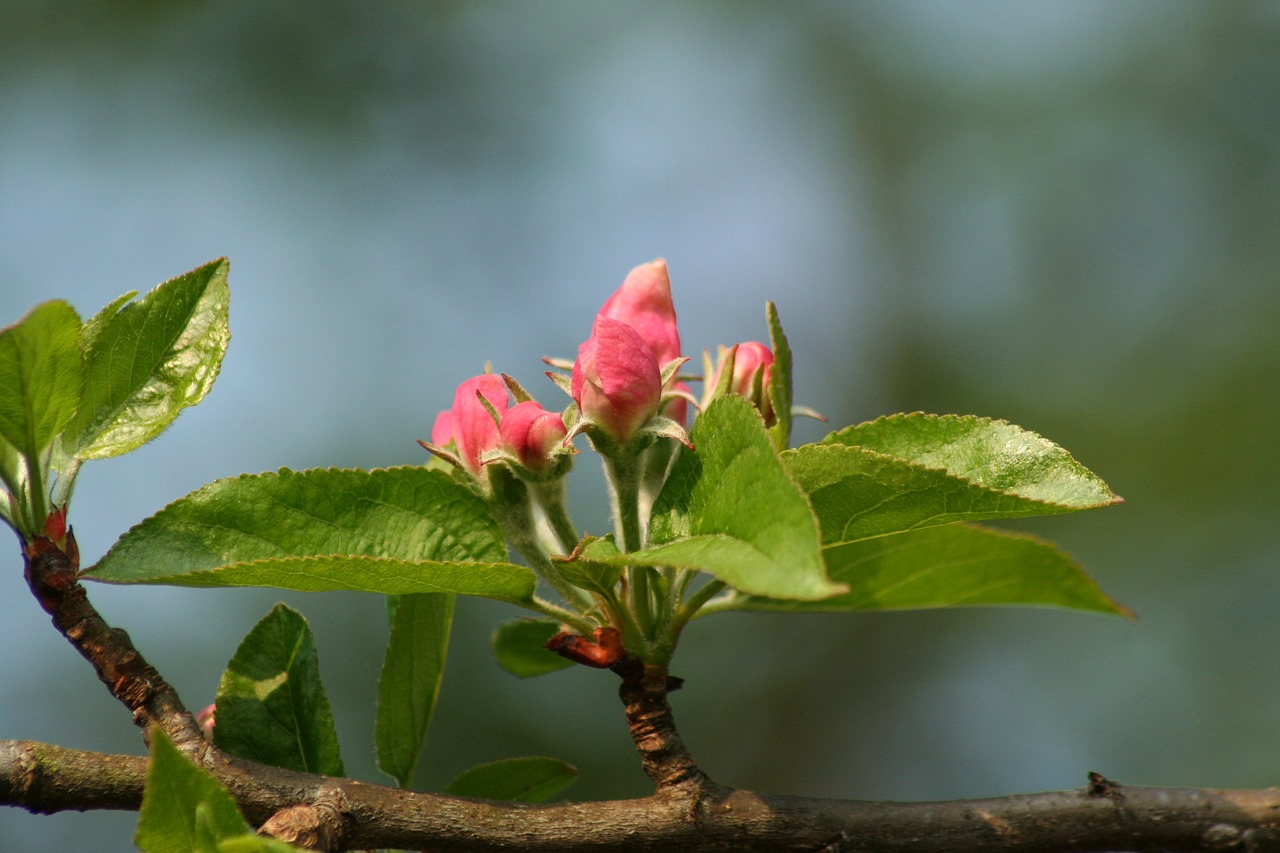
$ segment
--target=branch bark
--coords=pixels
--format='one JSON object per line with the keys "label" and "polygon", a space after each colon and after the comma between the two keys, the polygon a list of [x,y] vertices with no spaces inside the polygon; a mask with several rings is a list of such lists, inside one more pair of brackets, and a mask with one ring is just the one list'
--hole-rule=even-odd
{"label": "branch bark", "polygon": [[[109,627],[92,606],[76,577],[74,538],[61,546],[42,536],[24,546],[28,584],[59,630],[93,666],[102,681],[144,730],[159,725],[193,761],[215,775],[233,795],[250,823],[307,849],[327,851],[370,848],[429,849],[433,851],[729,851],[963,851],[1000,853],[1054,851],[1280,851],[1280,789],[1246,791],[1125,787],[1091,773],[1088,785],[1078,790],[942,803],[859,802],[759,794],[717,786],[699,769],[677,733],[667,696],[680,682],[665,673],[625,661],[616,667],[627,721],[645,769],[657,786],[654,796],[626,801],[533,805],[449,797],[291,771],[229,757],[208,743],[172,688],[142,657],[123,631]],[[0,803],[42,813],[70,810],[140,808],[146,769],[146,758],[100,754],[23,741],[0,741]]]}
{"label": "branch bark", "polygon": [[[710,793],[664,792],[642,799],[568,804],[531,805],[463,799],[293,772],[232,759],[215,771],[254,824],[263,822],[289,804],[325,803],[327,809],[341,809],[342,849],[391,848],[442,851],[680,851],[935,851],[939,853],[1047,853],[1051,851],[1280,851],[1280,791],[1133,787],[1093,782],[1076,790],[940,803],[892,803],[801,798],[722,789]],[[141,801],[146,759],[84,752],[20,740],[0,742],[0,803],[43,813],[71,809],[136,809]]]}

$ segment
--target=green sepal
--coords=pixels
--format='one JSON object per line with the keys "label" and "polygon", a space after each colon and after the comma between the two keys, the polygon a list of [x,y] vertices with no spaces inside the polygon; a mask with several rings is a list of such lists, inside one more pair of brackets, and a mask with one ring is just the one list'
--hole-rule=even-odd
{"label": "green sepal", "polygon": [[780,452],[789,447],[793,419],[792,366],[792,355],[775,306],[773,302],[766,302],[766,314],[774,360],[769,371],[770,377],[767,387],[763,389],[770,402],[775,420],[774,424],[768,428],[776,450]]}

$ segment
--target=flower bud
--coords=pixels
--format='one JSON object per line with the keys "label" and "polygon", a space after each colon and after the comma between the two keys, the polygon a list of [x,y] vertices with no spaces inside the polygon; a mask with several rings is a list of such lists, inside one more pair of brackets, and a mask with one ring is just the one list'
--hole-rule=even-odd
{"label": "flower bud", "polygon": [[453,425],[452,414],[450,410],[444,410],[439,413],[434,422],[431,433],[431,443],[436,446],[442,448],[449,444],[453,439]]}
{"label": "flower bud", "polygon": [[650,347],[660,368],[672,360],[680,357],[680,343],[666,262],[660,258],[633,268],[615,293],[604,304],[598,315],[623,322],[632,327]]}
{"label": "flower bud", "polygon": [[[476,394],[483,396],[501,416],[508,408],[508,390],[501,376],[494,374],[482,374],[460,384],[456,391],[449,419],[452,423],[452,434],[460,459],[470,474],[480,477],[482,454],[500,447],[499,426]],[[435,441],[436,432],[433,427],[433,443],[440,444]],[[437,417],[437,427],[441,419]]]}
{"label": "flower bud", "polygon": [[[767,424],[772,423],[773,417],[771,402],[768,395],[768,385],[774,356],[771,350],[762,343],[751,341],[736,345],[731,379],[727,392],[750,399],[761,412]],[[707,386],[708,394],[713,394],[720,384],[723,369],[729,353],[722,349],[720,360]]]}
{"label": "flower bud", "polygon": [[553,451],[559,449],[568,432],[560,414],[545,410],[535,401],[529,400],[518,403],[503,415],[499,430],[503,448],[528,469],[540,471],[548,467]]}
{"label": "flower bud", "polygon": [[597,316],[591,337],[579,347],[579,354],[573,368],[571,393],[584,420],[603,430],[614,441],[624,444],[657,413],[662,391],[661,375],[654,352],[642,336],[631,325],[602,315]]}

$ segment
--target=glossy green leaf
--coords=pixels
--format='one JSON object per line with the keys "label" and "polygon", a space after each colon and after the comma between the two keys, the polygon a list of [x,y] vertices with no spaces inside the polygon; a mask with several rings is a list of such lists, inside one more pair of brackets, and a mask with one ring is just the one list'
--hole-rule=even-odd
{"label": "glossy green leaf", "polygon": [[491,649],[499,665],[508,672],[521,678],[535,677],[557,671],[575,665],[572,661],[544,647],[546,642],[561,630],[561,626],[555,622],[545,620],[517,619],[501,623],[491,634]]}
{"label": "glossy green leaf", "polygon": [[832,611],[934,608],[974,605],[1034,605],[1062,607],[1129,615],[1129,611],[1106,596],[1072,558],[1047,542],[1031,536],[1003,532],[977,526],[959,524],[922,529],[915,532],[848,543],[826,549],[827,567],[832,579],[848,584],[849,592],[820,601],[802,602],[749,597],[738,602],[743,609],[785,611]]}
{"label": "glossy green leaf", "polygon": [[[1005,475],[1002,489],[982,482],[972,470],[950,470],[925,465],[858,446],[839,444],[806,445],[782,454],[785,466],[807,494],[820,523],[824,545],[832,545],[955,522],[1064,513],[1110,504],[1110,493],[1088,492],[1083,488],[1058,490],[1060,499],[1048,497],[1052,490],[1041,480]],[[1054,469],[1070,462],[1050,457],[1045,468]],[[1045,470],[1030,466],[1028,473]]]}
{"label": "glossy green leaf", "polygon": [[113,457],[137,448],[162,432],[184,408],[200,402],[214,383],[229,341],[227,261],[221,258],[161,284],[135,302],[121,296],[83,326],[80,342],[85,349],[85,377],[83,401],[67,432],[65,451],[81,459]]}
{"label": "glossy green leaf", "polygon": [[534,803],[544,802],[562,791],[576,778],[577,772],[574,767],[560,760],[546,757],[523,757],[502,760],[476,766],[462,773],[449,784],[444,793],[455,796]]}
{"label": "glossy green leaf", "polygon": [[345,775],[329,704],[322,688],[313,637],[303,615],[280,603],[245,636],[222,676],[216,700],[215,744],[228,753],[260,763],[300,771],[340,777]]}
{"label": "glossy green leaf", "polygon": [[20,453],[31,458],[37,457],[71,421],[80,402],[84,379],[82,356],[78,343],[80,320],[73,308],[64,301],[49,301],[36,306],[17,323],[0,331],[0,437]]}
{"label": "glossy green leaf", "polygon": [[805,495],[785,470],[757,411],[745,398],[727,397],[713,401],[695,422],[691,436],[698,451],[681,454],[654,507],[651,522],[651,547],[625,556],[631,564],[705,569],[741,591],[778,598],[819,599],[844,591],[844,586],[828,581],[821,558],[818,525]]}
{"label": "glossy green leaf", "polygon": [[346,589],[394,594],[454,592],[527,603],[536,581],[531,570],[504,562],[505,544],[482,499],[444,473],[413,466],[371,471],[323,469],[246,475],[214,482],[180,499],[127,532],[88,574],[92,579],[121,583],[156,583],[191,586],[268,586],[305,591]]}
{"label": "glossy green leaf", "polygon": [[1121,501],[1100,478],[1074,460],[1064,449],[1036,434],[1004,421],[968,416],[914,413],[888,416],[830,434],[821,443],[855,446],[946,472],[957,479],[991,490],[1006,492],[1028,501],[1039,501],[1067,511],[1103,506]]}
{"label": "glossy green leaf", "polygon": [[151,754],[134,842],[145,853],[219,853],[217,843],[220,839],[241,836],[251,832],[233,799],[212,775],[190,763],[172,744],[160,729],[152,728]]}
{"label": "glossy green leaf", "polygon": [[792,426],[792,355],[774,303],[766,302],[766,313],[774,359],[770,369],[770,380],[763,392],[768,395],[775,418],[775,424],[768,429],[776,450],[785,450],[789,445]]}
{"label": "glossy green leaf", "polygon": [[411,785],[433,713],[443,676],[454,609],[454,596],[447,594],[410,594],[396,597],[390,612],[390,636],[379,681],[375,727],[375,741],[379,768],[406,788]]}

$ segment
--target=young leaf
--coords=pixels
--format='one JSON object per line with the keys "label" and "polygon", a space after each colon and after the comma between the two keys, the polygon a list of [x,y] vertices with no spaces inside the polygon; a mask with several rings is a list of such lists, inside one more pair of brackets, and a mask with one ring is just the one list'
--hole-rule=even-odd
{"label": "young leaf", "polygon": [[472,767],[453,780],[444,791],[448,795],[531,803],[541,803],[558,794],[576,778],[577,770],[563,761],[545,757],[522,757],[497,761]]}
{"label": "young leaf", "polygon": [[1103,506],[1121,501],[1100,478],[1074,460],[1064,449],[1038,435],[1003,421],[971,416],[913,414],[891,415],[830,434],[821,443],[855,446],[944,471],[954,477],[992,490],[1007,492],[1027,500],[1057,505],[1065,511]]}
{"label": "young leaf", "polygon": [[267,586],[308,591],[347,589],[387,593],[456,592],[525,603],[531,598],[535,577],[530,570],[504,562],[505,544],[482,499],[444,473],[414,466],[370,471],[321,469],[248,475],[217,481],[181,498],[126,533],[87,575],[97,581],[198,586]]}
{"label": "young leaf", "polygon": [[233,799],[213,776],[189,762],[158,728],[152,728],[151,754],[134,842],[144,853],[218,853],[216,842],[224,838],[233,838],[250,832]]}
{"label": "young leaf", "polygon": [[773,302],[766,302],[766,313],[774,359],[770,372],[770,380],[763,392],[768,396],[775,418],[775,424],[768,430],[776,450],[781,452],[789,446],[792,424],[792,355]]}
{"label": "young leaf", "polygon": [[411,594],[396,597],[394,606],[390,608],[390,637],[379,681],[375,728],[378,767],[405,788],[410,787],[433,713],[444,671],[454,607],[454,596],[447,594]]}
{"label": "young leaf", "polygon": [[0,437],[25,457],[35,458],[44,450],[72,419],[80,402],[84,378],[81,353],[77,341],[81,322],[73,308],[63,301],[49,301],[36,306],[16,324],[0,331]]}
{"label": "young leaf", "polygon": [[831,611],[908,609],[982,605],[1045,605],[1127,615],[1131,612],[1106,596],[1074,560],[1051,544],[1031,536],[1003,532],[977,526],[959,524],[921,529],[915,532],[848,543],[826,549],[827,567],[832,579],[846,583],[850,591],[821,601],[807,602],[772,600],[760,597],[743,598],[739,604],[742,609],[784,611]]}
{"label": "young leaf", "polygon": [[543,675],[573,666],[574,662],[545,648],[545,643],[561,629],[559,623],[543,620],[517,619],[501,623],[491,634],[491,648],[497,662],[503,669],[520,678],[528,678]]}
{"label": "young leaf", "polygon": [[1105,505],[1112,500],[1095,491],[1084,501],[1079,491],[1058,490],[1055,496],[1038,481],[1007,474],[1000,489],[979,481],[973,470],[947,470],[847,444],[815,444],[784,452],[782,457],[787,469],[806,492],[819,521],[825,546],[955,522],[1064,513]]}
{"label": "young leaf", "polygon": [[567,557],[553,557],[554,564],[566,581],[579,588],[608,595],[612,595],[626,560],[619,559],[622,555],[611,537],[587,537],[573,554]]}
{"label": "young leaf", "polygon": [[650,537],[655,546],[625,556],[630,564],[703,568],[741,591],[778,598],[817,599],[843,592],[845,587],[828,580],[821,559],[818,526],[806,497],[785,470],[756,409],[743,398],[731,396],[713,401],[695,422],[692,436],[698,452],[681,454],[653,509]]}
{"label": "young leaf", "polygon": [[157,436],[186,407],[200,402],[214,383],[229,341],[227,259],[219,259],[161,284],[134,303],[122,296],[85,324],[80,340],[85,348],[85,377],[83,401],[66,434],[65,452],[80,459],[107,458],[133,450]]}
{"label": "young leaf", "polygon": [[264,764],[301,771],[340,777],[345,775],[330,709],[321,684],[313,638],[303,615],[280,603],[243,639],[222,677],[216,700],[215,744],[229,753]]}

